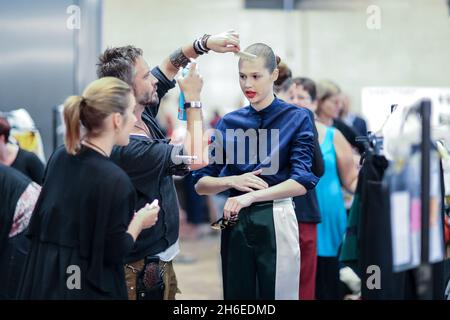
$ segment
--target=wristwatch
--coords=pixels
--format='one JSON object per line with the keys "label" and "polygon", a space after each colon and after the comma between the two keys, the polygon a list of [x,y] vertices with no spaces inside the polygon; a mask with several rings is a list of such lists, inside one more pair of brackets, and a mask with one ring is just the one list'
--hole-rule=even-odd
{"label": "wristwatch", "polygon": [[199,101],[191,101],[193,102],[188,102],[184,103],[184,107],[185,109],[192,108],[202,108],[202,103]]}

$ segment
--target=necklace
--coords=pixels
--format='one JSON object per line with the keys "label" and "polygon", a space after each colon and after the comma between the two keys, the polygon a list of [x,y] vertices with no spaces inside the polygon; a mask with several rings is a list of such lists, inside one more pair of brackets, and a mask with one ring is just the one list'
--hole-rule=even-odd
{"label": "necklace", "polygon": [[135,124],[134,127],[135,127],[141,130],[150,138],[151,138],[151,134],[148,128],[146,127],[142,127]]}
{"label": "necklace", "polygon": [[93,143],[85,139],[85,140],[81,141],[84,142],[82,143],[89,146],[95,149],[98,149],[96,150],[101,152],[99,153],[102,153],[105,157],[109,157],[107,153],[100,147]]}

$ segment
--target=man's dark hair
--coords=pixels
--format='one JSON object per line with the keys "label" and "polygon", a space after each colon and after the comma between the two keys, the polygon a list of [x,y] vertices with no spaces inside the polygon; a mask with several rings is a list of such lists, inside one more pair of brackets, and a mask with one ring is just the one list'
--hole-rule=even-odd
{"label": "man's dark hair", "polygon": [[314,81],[309,78],[301,77],[296,77],[298,78],[294,78],[293,81],[297,86],[300,85],[304,88],[304,90],[308,92],[310,96],[312,101],[315,101],[317,97],[316,85]]}
{"label": "man's dark hair", "polygon": [[135,73],[134,64],[138,57],[142,56],[143,52],[142,49],[134,47],[135,46],[129,46],[108,48],[99,57],[99,61],[97,64],[97,75],[99,78],[106,77],[115,77],[129,84],[129,85],[133,85],[133,80]]}

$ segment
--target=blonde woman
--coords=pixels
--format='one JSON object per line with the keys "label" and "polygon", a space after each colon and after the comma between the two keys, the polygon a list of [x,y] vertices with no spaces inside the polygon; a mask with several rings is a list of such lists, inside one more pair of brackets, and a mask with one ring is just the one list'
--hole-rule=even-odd
{"label": "blonde woman", "polygon": [[[155,224],[159,209],[158,205],[148,206],[134,215],[135,191],[128,176],[108,158],[114,145],[126,145],[129,141],[129,135],[136,120],[134,113],[135,99],[129,86],[124,82],[116,78],[106,77],[93,82],[87,87],[82,96],[71,96],[66,100],[64,108],[64,120],[66,125],[65,148],[59,148],[50,158],[44,179],[44,185],[29,226],[28,236],[32,242],[19,290],[19,298],[26,299],[127,299],[123,262],[125,256],[132,248],[136,239],[141,231]],[[81,125],[86,133],[81,135]]]}
{"label": "blonde woman", "polygon": [[343,239],[347,224],[347,219],[342,187],[354,193],[357,181],[357,171],[353,159],[352,148],[339,130],[332,126],[334,118],[338,116],[340,109],[340,90],[338,86],[329,81],[318,82],[317,91],[317,107],[316,112],[318,121],[325,125],[325,130],[319,129],[319,140],[325,167],[324,174],[316,187],[316,192],[322,221],[317,225],[317,249],[318,259],[316,281],[316,298],[321,300],[326,299],[339,299],[339,266],[338,255]]}

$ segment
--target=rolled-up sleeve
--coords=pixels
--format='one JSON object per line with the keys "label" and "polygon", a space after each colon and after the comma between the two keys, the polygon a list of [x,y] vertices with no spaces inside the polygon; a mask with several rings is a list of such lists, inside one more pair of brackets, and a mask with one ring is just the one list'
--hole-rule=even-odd
{"label": "rolled-up sleeve", "polygon": [[160,99],[171,89],[175,87],[176,81],[174,80],[169,80],[164,74],[158,66],[152,69],[151,72],[158,80],[157,90],[158,96]]}
{"label": "rolled-up sleeve", "polygon": [[159,100],[157,104],[152,104],[146,107],[143,114],[144,116],[150,114],[154,117],[156,117],[157,113],[158,113],[159,107],[161,101],[168,91],[175,87],[176,81],[174,80],[169,80],[164,74],[158,66],[155,66],[151,71],[152,75],[158,80],[157,88],[157,92]]}
{"label": "rolled-up sleeve", "polygon": [[309,190],[315,187],[319,180],[312,172],[312,167],[314,151],[314,141],[313,124],[310,118],[305,111],[301,113],[300,112],[298,121],[299,125],[294,135],[294,138],[291,147],[291,152],[290,156],[291,168],[290,178],[302,185]]}
{"label": "rolled-up sleeve", "polygon": [[222,165],[215,164],[211,164],[201,169],[194,171],[193,172],[193,181],[195,185],[201,178],[202,178],[206,176],[217,177],[219,176],[221,171],[223,167]]}

